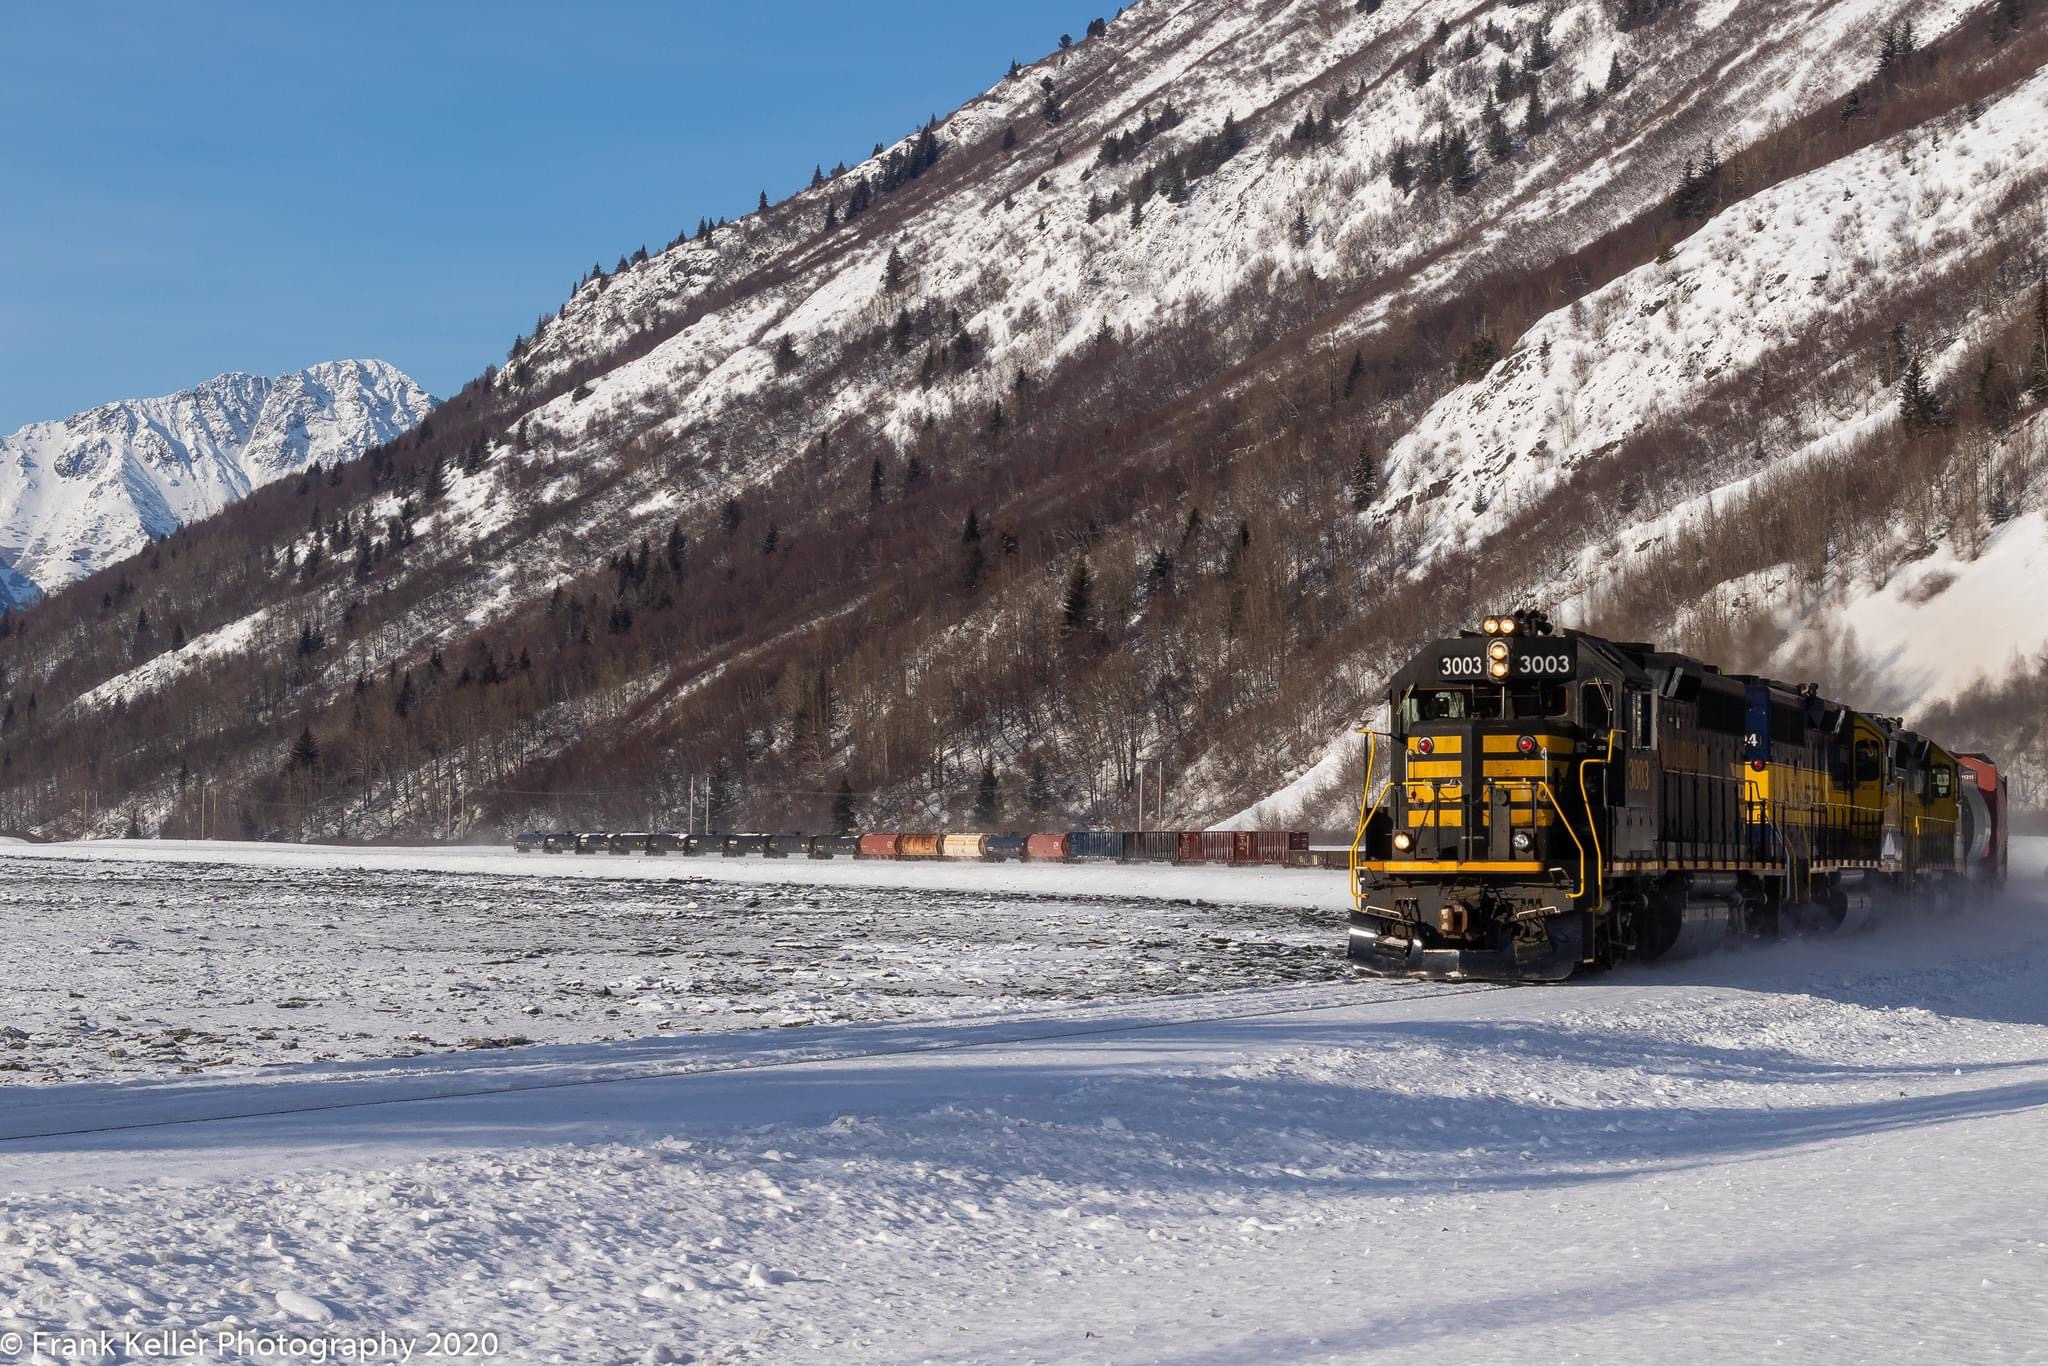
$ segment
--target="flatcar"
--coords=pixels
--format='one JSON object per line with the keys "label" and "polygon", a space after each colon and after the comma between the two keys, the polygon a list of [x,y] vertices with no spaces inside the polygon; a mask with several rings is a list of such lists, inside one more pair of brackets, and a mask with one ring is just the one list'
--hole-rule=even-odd
{"label": "flatcar", "polygon": [[1426,647],[1390,681],[1390,775],[1376,784],[1370,761],[1348,863],[1352,898],[1347,955],[1377,974],[1515,981],[1559,981],[1582,969],[1705,949],[1732,938],[1855,927],[1907,900],[1946,907],[1999,885],[2005,872],[2008,812],[2004,781],[1989,756],[1959,754],[1889,718],[1858,711],[1806,687],[1723,671],[1682,654],[1553,627],[1542,613],[1524,609]]}

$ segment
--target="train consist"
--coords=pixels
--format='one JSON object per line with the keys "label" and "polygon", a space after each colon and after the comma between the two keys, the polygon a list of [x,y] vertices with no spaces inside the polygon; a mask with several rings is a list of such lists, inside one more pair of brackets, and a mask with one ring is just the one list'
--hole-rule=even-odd
{"label": "train consist", "polygon": [[1352,902],[1347,953],[1363,969],[1389,975],[1555,982],[1583,968],[1702,950],[1732,939],[1851,928],[1907,904],[1947,909],[1998,888],[2006,874],[2009,810],[2005,781],[1990,756],[1957,752],[1891,718],[1864,713],[1806,687],[1735,674],[1657,647],[1553,628],[1541,612],[1519,611],[1423,649],[1390,683],[1391,734],[1370,738],[1390,743],[1391,774],[1381,783],[1368,774],[1349,860]]}
{"label": "train consist", "polygon": [[520,853],[571,854],[804,857],[826,859],[842,856],[881,860],[1002,862],[1007,861],[1050,862],[1107,861],[1133,863],[1284,865],[1312,862],[1307,833],[1262,831],[1142,832],[1086,831],[1027,834],[872,833],[859,835],[618,833],[564,832],[523,832],[512,843]]}

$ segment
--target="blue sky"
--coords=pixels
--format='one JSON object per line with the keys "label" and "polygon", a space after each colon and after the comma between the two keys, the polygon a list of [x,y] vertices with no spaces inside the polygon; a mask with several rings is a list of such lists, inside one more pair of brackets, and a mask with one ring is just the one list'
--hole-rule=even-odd
{"label": "blue sky", "polygon": [[270,374],[348,355],[386,358],[444,396],[492,362],[595,261],[661,243],[705,215],[735,217],[803,185],[815,164],[851,161],[994,83],[1013,57],[1028,63],[1115,6],[1023,0],[780,0],[592,5],[375,0],[362,3],[65,3],[0,6],[0,433],[113,399],[169,392],[229,369]]}

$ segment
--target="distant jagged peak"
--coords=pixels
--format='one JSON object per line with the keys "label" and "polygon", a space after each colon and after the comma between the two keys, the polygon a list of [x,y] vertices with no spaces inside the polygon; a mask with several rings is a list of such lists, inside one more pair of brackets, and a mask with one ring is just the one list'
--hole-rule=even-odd
{"label": "distant jagged peak", "polygon": [[47,592],[80,578],[192,520],[217,512],[254,488],[301,469],[350,459],[413,428],[437,401],[403,370],[381,359],[354,358],[324,362],[271,377],[230,371],[171,394],[110,402],[55,421],[32,423],[0,439],[0,564],[13,578],[0,580],[0,600],[23,601],[22,579]]}

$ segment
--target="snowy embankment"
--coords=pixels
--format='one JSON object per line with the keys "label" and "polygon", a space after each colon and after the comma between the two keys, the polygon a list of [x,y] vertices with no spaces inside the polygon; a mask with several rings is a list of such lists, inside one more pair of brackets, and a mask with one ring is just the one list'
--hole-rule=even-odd
{"label": "snowy embankment", "polygon": [[[404,1063],[0,1091],[0,1327],[245,1328],[408,1335],[456,1325],[499,1333],[508,1361],[1351,1361],[1377,1349],[1403,1361],[2048,1359],[2037,1328],[2048,1314],[2048,1169],[2037,1158],[2048,1136],[2048,902],[2037,879],[2001,906],[1841,941],[1785,945],[1541,990],[1346,982],[1118,1005],[1072,1005],[1006,1020],[880,1025],[461,1055]],[[2037,874],[2048,846],[2022,845],[2015,868]]]}

